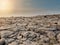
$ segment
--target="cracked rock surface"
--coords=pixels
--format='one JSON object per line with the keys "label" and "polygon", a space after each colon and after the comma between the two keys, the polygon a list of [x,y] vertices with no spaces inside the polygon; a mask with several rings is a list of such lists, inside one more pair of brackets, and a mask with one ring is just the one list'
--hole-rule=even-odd
{"label": "cracked rock surface", "polygon": [[42,16],[28,17],[0,17],[0,45],[60,45],[60,15],[54,15],[50,16],[52,15],[48,15],[46,16]]}

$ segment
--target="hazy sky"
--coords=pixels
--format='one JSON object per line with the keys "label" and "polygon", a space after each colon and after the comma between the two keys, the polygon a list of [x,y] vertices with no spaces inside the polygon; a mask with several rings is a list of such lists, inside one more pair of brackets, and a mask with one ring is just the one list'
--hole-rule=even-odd
{"label": "hazy sky", "polygon": [[14,9],[15,13],[17,13],[23,15],[24,14],[25,15],[29,15],[27,14],[31,15],[44,14],[51,14],[60,13],[60,0],[15,0],[12,2],[16,4],[14,4]]}
{"label": "hazy sky", "polygon": [[38,8],[51,9],[51,10],[54,9],[52,10],[58,9],[59,11],[60,5],[60,0],[17,0],[21,7],[22,5],[24,9],[25,7],[28,8],[28,7],[37,8],[38,10]]}
{"label": "hazy sky", "polygon": [[[35,14],[33,13],[38,14],[47,14],[56,13],[60,13],[60,0],[17,0],[16,3],[16,9],[20,10],[17,12],[24,14],[22,13],[27,14],[27,13],[30,14],[28,13],[33,14],[31,13]],[[18,7],[19,7],[19,8],[18,9]]]}

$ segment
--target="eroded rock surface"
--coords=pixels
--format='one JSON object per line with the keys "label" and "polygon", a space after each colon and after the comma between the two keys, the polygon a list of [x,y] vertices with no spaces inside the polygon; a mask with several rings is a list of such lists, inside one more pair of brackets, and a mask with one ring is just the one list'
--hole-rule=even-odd
{"label": "eroded rock surface", "polygon": [[[4,18],[6,17],[1,17],[0,20],[0,33],[1,37],[0,41],[0,45],[56,45],[60,45],[60,16],[58,15],[51,15],[53,16],[49,15],[51,16],[42,16],[28,17],[8,17]],[[5,43],[6,44],[4,44],[4,43]]]}

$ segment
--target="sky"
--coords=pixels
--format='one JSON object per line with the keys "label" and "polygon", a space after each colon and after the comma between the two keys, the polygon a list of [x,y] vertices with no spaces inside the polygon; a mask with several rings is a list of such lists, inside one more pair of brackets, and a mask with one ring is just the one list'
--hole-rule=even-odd
{"label": "sky", "polygon": [[57,10],[55,11],[60,11],[60,0],[34,0],[36,1],[33,0],[33,3],[34,7],[38,8],[42,8],[54,11]]}
{"label": "sky", "polygon": [[[60,0],[17,0],[17,5],[18,4],[18,6],[15,6],[20,8],[17,8],[19,11],[19,14],[21,12],[23,14],[35,14],[33,15],[38,14],[59,14],[60,12]],[[22,2],[20,3],[19,4],[18,2]],[[19,10],[19,9],[20,9],[21,10]]]}
{"label": "sky", "polygon": [[29,15],[27,16],[32,15],[41,15],[45,14],[43,15],[48,14],[60,14],[60,0],[13,0],[13,4],[12,4],[14,8],[14,10],[13,8],[14,14],[23,15]]}

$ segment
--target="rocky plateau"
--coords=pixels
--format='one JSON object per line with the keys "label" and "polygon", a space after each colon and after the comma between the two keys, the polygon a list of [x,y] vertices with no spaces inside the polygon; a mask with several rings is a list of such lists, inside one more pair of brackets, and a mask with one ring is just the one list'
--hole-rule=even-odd
{"label": "rocky plateau", "polygon": [[26,17],[0,17],[0,45],[60,45],[60,15],[47,15],[45,16],[40,16]]}

